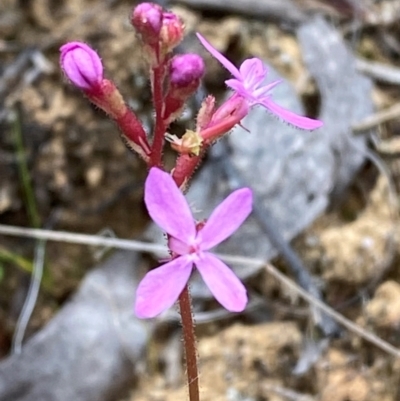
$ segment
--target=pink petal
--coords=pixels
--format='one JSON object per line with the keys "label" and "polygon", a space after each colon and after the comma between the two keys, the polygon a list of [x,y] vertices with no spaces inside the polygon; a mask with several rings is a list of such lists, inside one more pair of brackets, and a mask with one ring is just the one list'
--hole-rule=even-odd
{"label": "pink petal", "polygon": [[206,284],[216,299],[223,307],[232,312],[240,312],[245,309],[247,302],[247,293],[245,288],[241,282],[228,266],[225,265],[222,261],[212,254],[207,252],[199,254],[199,259],[194,262]]}
{"label": "pink petal", "polygon": [[302,129],[313,130],[318,128],[322,126],[323,122],[319,120],[309,118],[298,115],[280,106],[275,103],[270,99],[264,98],[260,103],[269,110],[290,124]]}
{"label": "pink petal", "polygon": [[242,77],[245,82],[246,87],[253,88],[261,84],[265,78],[267,73],[267,69],[261,60],[257,58],[252,58],[244,60],[239,69],[240,73]]}
{"label": "pink petal", "polygon": [[196,232],[195,223],[191,212],[187,202],[184,196],[175,183],[171,176],[167,173],[157,168],[151,168],[145,183],[145,194],[144,199],[150,216],[156,224],[172,236],[186,243],[190,242],[195,238]]}
{"label": "pink petal", "polygon": [[244,84],[240,81],[235,79],[230,79],[225,81],[225,84],[233,90],[240,96],[244,98],[248,101],[250,106],[251,106],[257,103],[261,103],[265,100],[265,96],[276,86],[283,82],[280,80],[274,81],[268,84],[257,89],[250,89],[246,88]]}
{"label": "pink petal", "polygon": [[276,80],[255,90],[253,93],[254,98],[258,99],[263,98],[274,88],[281,83],[282,83],[282,80]]}
{"label": "pink petal", "polygon": [[242,81],[235,79],[229,79],[225,81],[226,85],[233,90],[239,95],[249,100],[253,99],[251,91],[247,90],[244,85]]}
{"label": "pink petal", "polygon": [[224,56],[213,47],[201,34],[197,33],[196,34],[198,38],[202,44],[210,54],[220,62],[233,76],[240,80],[241,80],[241,75],[238,69]]}
{"label": "pink petal", "polygon": [[191,246],[186,243],[179,240],[171,236],[169,236],[168,241],[168,248],[173,252],[178,255],[182,255],[189,254],[191,249]]}
{"label": "pink petal", "polygon": [[158,315],[173,305],[180,295],[190,276],[192,269],[193,263],[190,256],[181,256],[147,273],[140,283],[136,292],[135,313],[138,318],[152,318]]}
{"label": "pink petal", "polygon": [[197,239],[202,250],[208,250],[221,242],[230,236],[234,232],[235,232],[252,211],[252,191],[248,188],[243,188],[233,192],[216,208],[202,229],[198,233]]}

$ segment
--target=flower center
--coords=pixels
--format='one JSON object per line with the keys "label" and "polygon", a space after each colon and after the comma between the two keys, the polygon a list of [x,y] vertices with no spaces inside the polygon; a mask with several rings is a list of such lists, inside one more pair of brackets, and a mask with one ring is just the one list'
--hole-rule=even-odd
{"label": "flower center", "polygon": [[189,253],[193,254],[194,253],[198,253],[200,251],[200,247],[199,244],[195,243],[193,244],[191,244],[189,248]]}

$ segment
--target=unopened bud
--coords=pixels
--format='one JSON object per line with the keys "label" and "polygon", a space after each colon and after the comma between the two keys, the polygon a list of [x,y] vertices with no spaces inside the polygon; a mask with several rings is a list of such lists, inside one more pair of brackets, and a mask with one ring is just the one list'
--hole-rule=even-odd
{"label": "unopened bud", "polygon": [[175,120],[179,116],[189,97],[197,90],[205,71],[204,63],[201,57],[196,54],[186,54],[182,55],[177,55],[171,60],[169,74],[169,87],[165,99],[165,105],[163,117],[165,123],[168,124]]}
{"label": "unopened bud", "polygon": [[164,12],[163,15],[162,26],[160,34],[161,43],[165,54],[171,51],[182,41],[184,32],[184,26],[182,22],[177,15],[168,12]]}
{"label": "unopened bud", "polygon": [[96,51],[95,51],[85,44],[80,42],[69,42],[60,48],[61,53],[60,60],[61,67],[65,74],[72,83],[79,88],[86,91],[90,91],[99,87],[103,79],[103,66],[101,60]]}
{"label": "unopened bud", "polygon": [[195,54],[184,54],[175,56],[171,61],[170,68],[170,82],[172,86],[180,88],[192,87],[194,84],[197,89],[200,79],[204,76],[205,68],[203,60],[199,55]]}
{"label": "unopened bud", "polygon": [[142,3],[135,7],[131,16],[131,22],[133,26],[136,30],[141,36],[143,41],[147,44],[153,45],[159,42],[159,37],[163,22],[163,13],[162,9],[159,5],[151,3]]}

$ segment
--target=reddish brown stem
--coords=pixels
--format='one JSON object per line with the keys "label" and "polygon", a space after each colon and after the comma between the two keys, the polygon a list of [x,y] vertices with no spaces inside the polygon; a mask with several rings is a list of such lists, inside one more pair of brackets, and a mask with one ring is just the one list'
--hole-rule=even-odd
{"label": "reddish brown stem", "polygon": [[189,394],[189,401],[200,401],[198,381],[197,355],[196,352],[196,341],[190,296],[187,284],[179,298],[179,303],[181,314],[183,334],[186,360]]}
{"label": "reddish brown stem", "polygon": [[164,62],[157,66],[152,69],[152,81],[153,97],[155,112],[155,125],[152,148],[151,157],[151,166],[162,167],[162,153],[164,142],[164,137],[166,129],[163,118],[164,107],[163,88],[163,83],[165,71],[165,64]]}

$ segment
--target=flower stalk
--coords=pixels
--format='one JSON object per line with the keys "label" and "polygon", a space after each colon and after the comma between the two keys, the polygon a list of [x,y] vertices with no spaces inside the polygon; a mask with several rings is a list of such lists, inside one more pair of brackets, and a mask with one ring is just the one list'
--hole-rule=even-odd
{"label": "flower stalk", "polygon": [[153,99],[155,114],[155,123],[152,148],[151,151],[150,166],[155,167],[162,167],[162,154],[164,143],[164,137],[167,128],[163,118],[164,106],[163,85],[165,74],[165,64],[162,63],[152,69],[152,87]]}
{"label": "flower stalk", "polygon": [[199,379],[197,361],[197,352],[195,330],[189,290],[187,284],[179,296],[179,304],[181,316],[184,345],[188,384],[189,398],[190,401],[200,401],[199,388]]}

